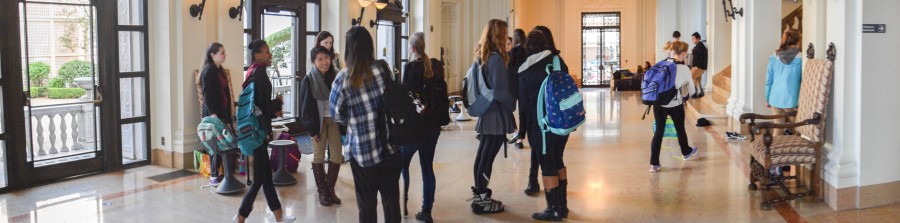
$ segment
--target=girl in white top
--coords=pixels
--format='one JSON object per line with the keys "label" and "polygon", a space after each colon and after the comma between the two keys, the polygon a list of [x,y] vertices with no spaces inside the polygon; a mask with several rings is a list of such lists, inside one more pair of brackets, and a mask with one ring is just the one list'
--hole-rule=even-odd
{"label": "girl in white top", "polygon": [[684,63],[684,60],[687,55],[688,46],[685,42],[677,41],[667,42],[665,50],[672,52],[676,64],[677,70],[675,80],[675,88],[678,89],[676,96],[668,104],[661,106],[653,106],[653,111],[655,119],[656,127],[652,141],[651,146],[650,172],[658,172],[661,168],[659,160],[662,139],[665,133],[665,129],[667,117],[671,117],[674,123],[680,148],[685,160],[696,156],[697,152],[697,147],[689,147],[684,125],[685,119],[685,110],[684,105],[689,95],[695,94],[695,89],[690,70]]}

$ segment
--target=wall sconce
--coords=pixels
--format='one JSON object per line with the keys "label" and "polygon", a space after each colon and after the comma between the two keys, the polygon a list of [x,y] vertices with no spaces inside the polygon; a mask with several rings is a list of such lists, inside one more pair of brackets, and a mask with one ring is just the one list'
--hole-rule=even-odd
{"label": "wall sconce", "polygon": [[242,18],[242,15],[244,0],[241,0],[239,6],[235,7],[231,7],[228,12],[230,17],[233,19],[238,18],[240,22]]}
{"label": "wall sconce", "polygon": [[192,17],[197,17],[199,16],[198,20],[202,20],[202,15],[205,5],[206,0],[203,0],[199,6],[196,4],[192,4],[189,9],[189,12]]}
{"label": "wall sconce", "polygon": [[730,13],[728,9],[728,8],[725,4],[726,0],[722,0],[723,4],[723,9],[725,13],[727,23],[729,15],[733,20],[737,19],[735,15],[739,15],[743,16],[744,10],[743,12],[743,8],[740,9],[734,8],[732,0],[727,0],[731,9]]}
{"label": "wall sconce", "polygon": [[[362,18],[364,14],[365,8],[374,3],[375,6],[377,10],[381,10],[387,7],[388,3],[383,2],[379,2],[375,0],[357,0],[360,5],[361,9],[360,16],[357,18],[351,20],[351,24],[354,26],[357,25],[361,25],[362,21]],[[370,21],[370,27],[375,27],[375,26],[377,22],[375,21]]]}

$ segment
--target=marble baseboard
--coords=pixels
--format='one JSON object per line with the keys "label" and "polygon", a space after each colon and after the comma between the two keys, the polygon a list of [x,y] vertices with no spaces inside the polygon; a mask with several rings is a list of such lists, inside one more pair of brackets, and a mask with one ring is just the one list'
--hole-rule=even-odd
{"label": "marble baseboard", "polygon": [[825,183],[825,201],[833,210],[840,211],[847,210],[856,209],[856,203],[858,196],[858,187],[836,188],[832,185],[828,183]]}
{"label": "marble baseboard", "polygon": [[152,160],[153,160],[152,164],[167,167],[178,169],[193,169],[193,152],[187,153],[183,153],[168,151],[160,149],[152,149],[151,152]]}
{"label": "marble baseboard", "polygon": [[859,192],[859,207],[860,209],[875,207],[897,203],[900,203],[900,181],[886,183],[866,186],[860,187]]}

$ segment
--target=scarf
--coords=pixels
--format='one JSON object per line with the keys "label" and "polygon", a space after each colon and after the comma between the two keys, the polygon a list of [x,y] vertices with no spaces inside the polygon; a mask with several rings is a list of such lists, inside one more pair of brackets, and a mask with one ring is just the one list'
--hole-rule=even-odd
{"label": "scarf", "polygon": [[798,48],[791,47],[776,53],[777,54],[781,61],[785,64],[790,64],[794,59],[800,52],[800,48]]}
{"label": "scarf", "polygon": [[[317,100],[324,101],[328,101],[330,94],[330,85],[326,83],[328,78],[324,75],[315,67],[311,69],[309,76],[310,78],[310,87],[312,94],[313,98]],[[326,74],[330,74],[332,70],[331,70]]]}

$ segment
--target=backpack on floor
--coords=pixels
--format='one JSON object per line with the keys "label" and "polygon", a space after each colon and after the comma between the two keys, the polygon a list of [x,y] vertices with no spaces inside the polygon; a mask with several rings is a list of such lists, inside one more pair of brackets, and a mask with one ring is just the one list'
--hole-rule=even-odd
{"label": "backpack on floor", "polygon": [[202,146],[206,149],[207,153],[213,155],[232,150],[237,148],[237,146],[234,135],[224,123],[218,117],[208,116],[203,118],[197,128],[197,133]]}
{"label": "backpack on floor", "polygon": [[[255,83],[251,82],[244,88],[239,98],[237,112],[236,111],[237,120],[236,133],[237,131],[238,144],[242,153],[249,156],[253,155],[253,151],[262,145],[266,138],[266,131],[259,126],[259,118],[262,114],[261,110],[255,105],[254,96]],[[248,70],[248,74],[252,74],[253,69]],[[246,81],[251,81],[248,77]]]}
{"label": "backpack on floor", "polygon": [[[299,144],[295,144],[297,145],[287,148],[285,153],[286,155],[284,164],[286,169],[289,173],[293,173],[297,172],[299,166],[301,155],[299,148]],[[270,160],[269,164],[272,171],[274,172],[278,170],[280,162],[280,158],[281,153],[274,149],[270,156]],[[288,132],[284,132],[276,139],[281,140],[288,140],[296,142],[296,141]]]}
{"label": "backpack on floor", "polygon": [[650,106],[657,105],[667,105],[677,94],[677,88],[675,87],[675,83],[677,68],[675,63],[667,58],[657,63],[645,72],[641,85],[642,95],[642,100],[643,104],[648,105],[648,109],[644,114],[643,120],[649,112]]}
{"label": "backpack on floor", "polygon": [[492,104],[494,99],[494,93],[485,77],[482,66],[479,63],[479,61],[474,61],[463,80],[463,103],[469,115],[474,117],[478,117],[484,114]]}
{"label": "backpack on floor", "polygon": [[553,63],[546,68],[548,75],[541,85],[538,96],[537,111],[538,124],[542,132],[543,144],[543,149],[542,154],[546,154],[546,133],[550,132],[557,135],[567,135],[574,131],[585,122],[585,111],[583,103],[583,99],[573,78],[566,72],[561,70],[560,62],[558,56],[554,56]]}

